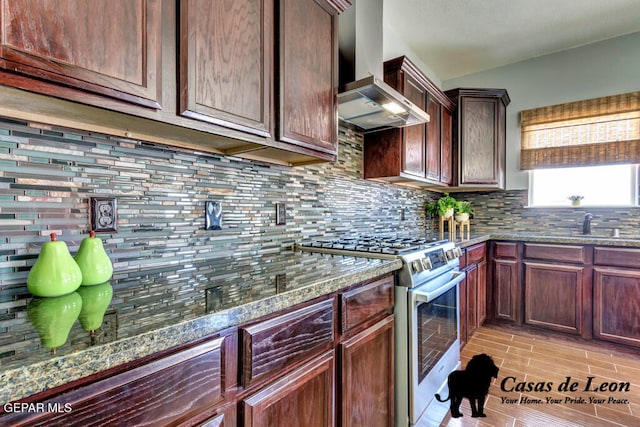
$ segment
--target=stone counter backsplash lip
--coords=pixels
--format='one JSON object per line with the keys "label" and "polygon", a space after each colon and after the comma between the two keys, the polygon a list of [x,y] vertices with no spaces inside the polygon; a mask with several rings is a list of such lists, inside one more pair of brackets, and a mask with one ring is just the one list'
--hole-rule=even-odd
{"label": "stone counter backsplash lip", "polygon": [[640,248],[640,239],[621,238],[587,235],[573,236],[565,235],[567,236],[548,235],[536,233],[489,233],[490,240],[508,240],[530,242],[561,243],[559,244],[579,244],[601,246],[611,246],[634,247]]}
{"label": "stone counter backsplash lip", "polygon": [[0,372],[0,382],[4,385],[0,391],[0,403],[3,404],[24,398],[160,351],[185,344],[220,331],[249,322],[258,318],[331,293],[347,287],[400,269],[402,265],[401,260],[373,260],[355,257],[342,257],[346,260],[353,259],[353,264],[345,261],[347,273],[326,277],[320,277],[316,283],[290,290],[190,320],[176,322],[176,324],[86,349],[64,356],[60,356]]}
{"label": "stone counter backsplash lip", "polygon": [[640,239],[620,238],[607,237],[584,235],[586,236],[564,236],[550,235],[539,233],[502,233],[490,232],[484,233],[480,232],[472,235],[469,239],[456,241],[457,247],[464,248],[490,240],[503,241],[538,242],[543,243],[574,244],[601,246],[636,247],[640,249]]}

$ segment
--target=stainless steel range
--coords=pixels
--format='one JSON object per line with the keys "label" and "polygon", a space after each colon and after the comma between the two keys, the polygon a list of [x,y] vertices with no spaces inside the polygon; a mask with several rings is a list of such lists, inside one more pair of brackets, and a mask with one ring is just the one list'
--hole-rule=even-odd
{"label": "stainless steel range", "polygon": [[404,267],[398,272],[395,290],[395,339],[396,381],[395,426],[400,427],[417,425],[433,401],[435,393],[445,386],[448,373],[460,367],[460,345],[459,336],[460,322],[458,285],[465,277],[465,273],[459,270],[459,258],[461,251],[450,241],[425,238],[390,236],[362,236],[302,242],[299,248],[303,250],[339,254],[402,260]]}

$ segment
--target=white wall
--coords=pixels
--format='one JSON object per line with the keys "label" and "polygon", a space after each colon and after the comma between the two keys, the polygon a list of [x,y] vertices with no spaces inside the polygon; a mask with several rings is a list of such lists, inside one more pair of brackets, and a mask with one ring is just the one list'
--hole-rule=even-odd
{"label": "white wall", "polygon": [[[400,38],[392,27],[386,22],[384,22],[383,41],[383,57],[385,61],[401,56],[406,56],[438,87],[442,87],[442,82],[427,64],[421,60],[419,56],[415,54],[413,50]],[[386,1],[385,3],[385,7],[390,2]]]}
{"label": "white wall", "polygon": [[531,108],[640,90],[640,32],[625,36],[489,70],[444,81],[442,85],[443,90],[461,87],[507,88],[512,103],[507,107],[507,189],[525,189],[528,185],[528,173],[519,170],[520,135],[519,112]]}

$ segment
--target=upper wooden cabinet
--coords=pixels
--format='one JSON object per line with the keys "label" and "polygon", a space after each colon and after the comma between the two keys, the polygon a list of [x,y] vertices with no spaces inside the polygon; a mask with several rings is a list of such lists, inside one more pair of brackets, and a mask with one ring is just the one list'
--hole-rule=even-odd
{"label": "upper wooden cabinet", "polygon": [[[89,2],[80,0],[57,1],[25,0],[3,0],[0,27],[2,39],[0,46],[0,68],[19,74],[55,84],[54,86],[38,86],[34,89],[57,97],[68,87],[98,94],[147,107],[160,108],[161,86],[161,49],[160,0],[98,0]],[[9,79],[6,75],[2,82],[29,89],[26,82]]]}
{"label": "upper wooden cabinet", "polygon": [[318,157],[333,161],[337,155],[337,9],[325,0],[244,0],[233,2],[201,0],[185,0],[181,2],[180,47],[180,113],[185,116],[244,131],[305,149],[316,151]]}
{"label": "upper wooden cabinet", "polygon": [[349,0],[180,0],[98,0],[94,1],[0,0],[2,41],[0,47],[0,115],[28,121],[79,129],[210,152],[292,165],[337,159],[338,14],[350,6]]}
{"label": "upper wooden cabinet", "polygon": [[430,116],[430,123],[374,132],[365,135],[364,154],[364,178],[426,186],[448,186],[452,179],[451,139],[453,103],[407,58],[403,56],[384,63],[384,80],[417,106],[425,110]]}
{"label": "upper wooden cabinet", "polygon": [[204,0],[183,0],[180,4],[180,113],[185,116],[234,128],[267,137],[273,137],[273,124],[271,120],[273,85],[273,44],[274,0],[239,0],[231,2]]}
{"label": "upper wooden cabinet", "polygon": [[320,151],[327,154],[326,158],[335,159],[337,152],[337,127],[338,39],[337,35],[338,21],[337,10],[324,0],[279,0],[278,85],[277,111],[279,119],[277,136],[279,140]]}
{"label": "upper wooden cabinet", "polygon": [[505,89],[455,89],[445,92],[456,105],[456,111],[453,118],[453,157],[454,169],[453,187],[459,187],[463,190],[475,189],[480,190],[505,189],[506,113],[506,107],[511,102]]}

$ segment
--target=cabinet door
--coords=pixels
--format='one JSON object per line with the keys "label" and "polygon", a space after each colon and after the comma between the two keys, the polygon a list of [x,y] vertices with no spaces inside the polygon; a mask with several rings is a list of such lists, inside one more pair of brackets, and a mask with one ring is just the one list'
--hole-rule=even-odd
{"label": "cabinet door", "polygon": [[486,281],[487,265],[486,261],[483,261],[477,265],[477,326],[481,326],[484,322],[486,318],[487,296],[487,286]]}
{"label": "cabinet door", "polygon": [[497,109],[498,99],[486,98],[477,98],[463,97],[460,106],[461,133],[460,150],[460,168],[459,185],[473,184],[490,185],[495,185],[499,184],[498,168],[499,154],[497,144]]}
{"label": "cabinet door", "polygon": [[279,35],[278,136],[279,140],[331,154],[337,153],[337,12],[323,0],[279,0]]}
{"label": "cabinet door", "polygon": [[393,315],[389,317],[340,344],[341,372],[340,396],[338,400],[340,406],[341,426],[346,427],[366,426],[371,427],[382,427],[393,426],[394,420],[394,340]]}
{"label": "cabinet door", "polygon": [[452,150],[452,112],[441,106],[441,120],[440,127],[441,147],[440,154],[441,158],[440,169],[440,180],[442,184],[451,185],[453,181]]}
{"label": "cabinet door", "polygon": [[[0,68],[55,84],[46,86],[34,80],[30,83],[15,83],[21,88],[50,95],[70,97],[68,87],[103,95],[152,108],[160,108],[161,78],[161,48],[160,25],[161,4],[159,0],[96,0],[92,1],[74,0],[61,1],[49,0],[3,0],[0,27],[2,41],[0,47]],[[0,75],[0,81],[12,81],[10,75]]]}
{"label": "cabinet door", "polygon": [[[425,159],[426,161],[425,147],[426,129],[424,124],[403,127],[403,147],[402,172],[424,178],[426,169]],[[425,91],[415,79],[405,74],[403,85],[403,95],[421,109],[425,109]]]}
{"label": "cabinet door", "polygon": [[427,97],[427,106],[426,110],[430,117],[430,121],[426,126],[426,178],[439,182],[441,178],[441,142],[440,103],[431,97]]}
{"label": "cabinet door", "polygon": [[8,425],[57,426],[102,426],[107,419],[113,425],[158,425],[177,424],[211,409],[225,401],[228,386],[234,382],[237,339],[233,335],[225,345],[225,337],[217,338],[157,360],[45,400],[44,405],[58,405],[63,408],[66,402],[73,408],[71,412],[17,412],[1,420]]}
{"label": "cabinet door", "polygon": [[478,288],[478,270],[477,265],[472,265],[466,270],[467,278],[467,299],[466,303],[467,309],[467,337],[471,337],[477,328],[478,312],[477,302]]}
{"label": "cabinet door", "polygon": [[325,427],[334,425],[333,415],[334,361],[333,350],[315,359],[251,396],[242,401],[245,427]]}
{"label": "cabinet door", "polygon": [[467,318],[468,314],[467,301],[467,278],[465,277],[459,284],[458,288],[459,290],[460,321],[459,328],[460,326],[460,344],[462,348],[465,345],[468,339],[467,326]]}
{"label": "cabinet door", "polygon": [[231,2],[219,0],[182,0],[180,4],[180,113],[185,116],[268,137],[272,136],[271,112],[273,85],[273,19],[274,7],[273,0],[239,0]]}
{"label": "cabinet door", "polygon": [[525,277],[524,281],[525,293],[524,309],[525,323],[550,329],[576,334],[582,334],[582,320],[583,306],[582,293],[584,266],[545,264],[541,263],[525,262]]}
{"label": "cabinet door", "polygon": [[595,267],[594,272],[594,336],[600,339],[627,344],[640,347],[640,271],[636,270],[616,268],[607,268]]}
{"label": "cabinet door", "polygon": [[519,288],[518,277],[518,261],[515,259],[495,259],[493,266],[493,298],[495,310],[493,314],[496,318],[508,320],[521,324],[519,313],[519,303],[518,292]]}

